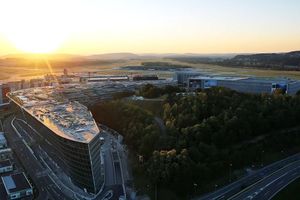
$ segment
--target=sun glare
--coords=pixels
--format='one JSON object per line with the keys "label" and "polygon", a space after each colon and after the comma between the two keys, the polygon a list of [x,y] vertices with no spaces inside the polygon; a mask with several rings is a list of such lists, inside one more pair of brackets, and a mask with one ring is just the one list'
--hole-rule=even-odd
{"label": "sun glare", "polygon": [[6,15],[3,25],[3,33],[12,44],[19,50],[32,53],[47,53],[55,51],[56,49],[60,47],[70,32],[72,26],[70,20],[71,14],[66,12],[68,11],[67,1],[49,0],[32,0],[22,1],[12,0],[5,3],[3,11],[10,11],[10,13],[3,14]]}
{"label": "sun glare", "polygon": [[22,51],[33,53],[47,53],[55,51],[61,44],[62,43],[64,39],[62,35],[58,35],[54,34],[51,32],[45,32],[41,33],[39,30],[38,32],[28,31],[26,34],[22,33],[7,36],[11,43],[18,49]]}

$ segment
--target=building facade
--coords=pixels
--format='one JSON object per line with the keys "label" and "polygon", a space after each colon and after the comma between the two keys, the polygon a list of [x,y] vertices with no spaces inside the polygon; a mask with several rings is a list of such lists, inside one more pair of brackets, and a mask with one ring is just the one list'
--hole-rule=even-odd
{"label": "building facade", "polygon": [[5,84],[0,84],[0,104],[5,104],[9,102],[9,100],[6,96],[6,94],[10,92],[11,91],[9,85]]}
{"label": "building facade", "polygon": [[5,149],[0,149],[0,160],[3,160],[12,158],[12,149],[10,148],[3,148]]}
{"label": "building facade", "polygon": [[190,78],[195,77],[203,75],[203,73],[197,72],[178,72],[174,75],[173,79],[177,81],[178,85],[185,86],[189,85],[188,84],[189,77]]}
{"label": "building facade", "polygon": [[34,195],[33,194],[33,189],[30,183],[24,173],[16,173],[18,174],[14,174],[7,176],[5,176],[1,177],[3,185],[4,185],[6,192],[6,197],[8,200],[19,199],[20,199]]}
{"label": "building facade", "polygon": [[198,76],[196,77],[192,77],[188,79],[188,88],[192,90],[199,89],[205,89],[218,86],[219,87],[225,87],[239,92],[250,93],[265,93],[270,94],[280,89],[282,93],[290,94],[291,95],[295,95],[300,89],[300,81],[288,79],[274,78],[263,78],[241,77],[235,77],[213,76]]}
{"label": "building facade", "polygon": [[10,160],[6,159],[8,160],[1,160],[0,163],[0,174],[3,173],[9,172],[13,171],[13,166]]}
{"label": "building facade", "polygon": [[35,129],[46,140],[51,144],[52,149],[62,162],[57,164],[68,174],[75,185],[90,193],[97,193],[100,189],[103,182],[101,174],[100,145],[100,131],[91,114],[86,107],[78,103],[66,102],[58,102],[53,98],[51,89],[47,88],[37,88],[35,89],[29,89],[22,91],[18,91],[9,95],[13,105],[18,111],[18,115],[23,117],[23,119]]}
{"label": "building facade", "polygon": [[8,147],[7,146],[7,141],[5,137],[3,132],[0,132],[0,149]]}

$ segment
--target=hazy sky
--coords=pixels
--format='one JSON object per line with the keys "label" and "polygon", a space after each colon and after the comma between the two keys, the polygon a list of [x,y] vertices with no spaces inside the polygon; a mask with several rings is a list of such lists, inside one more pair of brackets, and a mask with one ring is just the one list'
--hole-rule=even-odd
{"label": "hazy sky", "polygon": [[71,0],[0,0],[0,54],[15,53],[17,46],[24,50],[30,50],[31,43],[35,49],[46,47],[57,48],[56,52],[88,54],[118,52],[149,53],[220,53],[243,52],[275,52],[295,50],[300,50],[300,0],[294,0]]}

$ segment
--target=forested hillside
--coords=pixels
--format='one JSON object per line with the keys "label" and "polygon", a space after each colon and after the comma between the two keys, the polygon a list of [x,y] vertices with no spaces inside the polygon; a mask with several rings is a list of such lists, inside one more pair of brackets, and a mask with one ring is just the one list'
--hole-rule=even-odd
{"label": "forested hillside", "polygon": [[[264,164],[266,155],[276,155],[282,152],[297,152],[300,148],[300,133],[298,128],[300,117],[300,96],[293,97],[282,95],[262,95],[244,94],[223,88],[213,88],[207,90],[199,91],[193,95],[175,95],[174,90],[170,90],[163,106],[163,119],[166,126],[166,133],[161,134],[154,122],[153,116],[141,108],[122,101],[115,101],[97,105],[91,108],[96,120],[117,130],[124,135],[126,142],[135,158],[143,158],[143,162],[135,162],[134,169],[136,176],[144,178],[153,191],[158,186],[172,192],[184,200],[189,194],[206,192],[212,189],[211,184],[218,180],[229,176],[229,170],[242,169],[247,166]],[[148,86],[140,90],[148,94],[145,90],[154,88]]]}

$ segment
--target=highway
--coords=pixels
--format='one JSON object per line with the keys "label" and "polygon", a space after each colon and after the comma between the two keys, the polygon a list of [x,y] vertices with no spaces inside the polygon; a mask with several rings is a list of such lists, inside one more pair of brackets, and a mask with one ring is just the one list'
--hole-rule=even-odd
{"label": "highway", "polygon": [[230,198],[228,199],[231,200],[242,200],[240,199],[251,200],[253,199],[258,200],[266,200],[270,199],[277,193],[286,186],[292,181],[299,177],[300,177],[300,161],[295,161],[297,162],[292,163],[268,176],[254,184],[237,194]]}
{"label": "highway", "polygon": [[[198,199],[201,200],[226,200],[224,199],[233,200],[268,200],[294,180],[300,177],[300,154],[295,155],[267,166],[215,192]],[[34,153],[41,147],[36,144],[36,138],[29,127],[17,120],[12,121],[12,116],[10,118],[4,121],[3,125],[5,132],[9,133],[7,138],[17,157],[18,162],[26,169],[26,172],[33,181],[38,193],[37,199],[59,199],[66,200],[71,199],[61,189],[49,175],[49,170],[44,164],[39,161],[40,157],[39,153]],[[120,147],[115,136],[104,130],[102,135],[105,139],[105,143],[102,145],[102,149],[104,161],[105,179],[105,186],[101,194],[97,195],[95,199],[99,200],[107,198],[108,195],[110,199],[118,199],[119,196],[124,194],[122,184],[124,184],[124,180],[119,156],[117,151]],[[12,123],[18,131],[15,133]],[[51,150],[49,154],[54,154]]]}
{"label": "highway", "polygon": [[300,154],[296,154],[280,161],[278,161],[257,171],[230,184],[212,193],[206,195],[200,198],[193,198],[199,200],[253,200],[268,200],[270,199],[290,183],[300,177]]}

